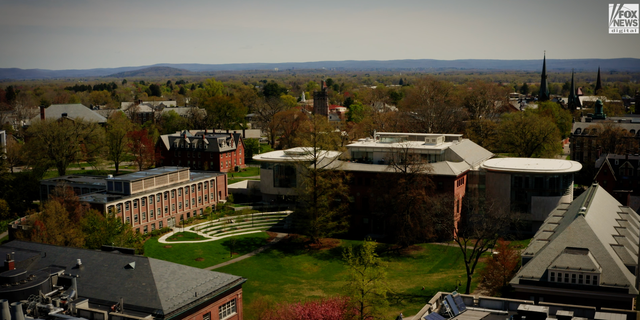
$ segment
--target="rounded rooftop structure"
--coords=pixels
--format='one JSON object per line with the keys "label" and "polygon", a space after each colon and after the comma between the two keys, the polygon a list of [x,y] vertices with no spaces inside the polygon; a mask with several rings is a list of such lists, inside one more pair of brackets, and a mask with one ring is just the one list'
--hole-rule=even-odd
{"label": "rounded rooftop structure", "polygon": [[332,159],[340,156],[341,152],[335,151],[329,151],[321,150],[317,151],[315,155],[313,153],[313,149],[308,147],[298,147],[285,150],[278,150],[256,155],[253,156],[253,160],[263,162],[294,162],[320,160],[327,158]]}
{"label": "rounded rooftop structure", "polygon": [[494,158],[484,162],[481,167],[489,171],[508,172],[534,173],[545,174],[553,174],[574,173],[581,170],[582,166],[579,162],[569,160],[534,158]]}

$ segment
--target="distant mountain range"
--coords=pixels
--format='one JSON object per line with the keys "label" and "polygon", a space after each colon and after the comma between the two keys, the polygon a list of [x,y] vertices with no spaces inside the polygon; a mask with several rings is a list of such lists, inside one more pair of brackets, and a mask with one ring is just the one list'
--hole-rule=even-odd
{"label": "distant mountain range", "polygon": [[[359,61],[350,60],[344,61],[329,61],[286,63],[252,63],[230,64],[159,64],[147,66],[72,70],[22,69],[14,68],[0,68],[0,80],[14,79],[18,80],[41,79],[110,77],[120,78],[151,77],[166,77],[204,75],[214,72],[225,71],[270,70],[282,70],[326,69],[342,71],[383,71],[396,70],[429,72],[453,70],[463,71],[468,70],[504,71],[508,70],[521,71],[540,71],[542,66],[542,60],[481,60],[477,59],[449,60],[420,59],[419,60]],[[616,59],[547,59],[547,71],[567,72],[573,69],[577,71],[595,71],[599,66],[603,71],[640,72],[640,59],[632,58],[620,58]]]}

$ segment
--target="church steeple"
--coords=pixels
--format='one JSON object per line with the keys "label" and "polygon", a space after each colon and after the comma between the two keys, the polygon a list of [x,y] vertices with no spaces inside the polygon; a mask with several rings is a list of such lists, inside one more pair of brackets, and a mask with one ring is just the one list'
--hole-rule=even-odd
{"label": "church steeple", "polygon": [[570,92],[568,98],[568,104],[569,110],[573,112],[574,111],[579,107],[581,107],[581,104],[579,99],[577,95],[574,78],[574,72],[572,68],[571,83]]}
{"label": "church steeple", "polygon": [[550,97],[546,71],[546,50],[544,55],[543,62],[543,67],[542,71],[540,87],[538,99],[540,101],[548,101]]}
{"label": "church steeple", "polygon": [[600,71],[600,67],[598,67],[597,79],[595,89],[595,94],[598,94],[599,90],[603,89],[602,88],[601,77]]}

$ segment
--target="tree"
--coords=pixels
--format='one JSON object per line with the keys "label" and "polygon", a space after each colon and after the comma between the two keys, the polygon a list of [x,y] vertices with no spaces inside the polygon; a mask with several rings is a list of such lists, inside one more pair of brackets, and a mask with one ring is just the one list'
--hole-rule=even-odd
{"label": "tree", "polygon": [[387,304],[386,296],[389,291],[386,281],[386,265],[378,256],[375,251],[376,246],[376,242],[369,240],[365,240],[361,245],[354,249],[352,246],[346,248],[343,253],[343,260],[348,269],[347,272],[347,281],[344,287],[344,291],[350,298],[350,303],[356,312],[356,318],[361,320],[378,318],[380,314],[380,310],[384,308]]}
{"label": "tree", "polygon": [[277,135],[280,137],[279,142],[279,147],[283,149],[296,147],[300,141],[299,135],[301,134],[308,122],[308,117],[304,112],[298,109],[293,108],[277,113],[274,117],[273,121],[276,126]]}
{"label": "tree", "polygon": [[586,130],[591,130],[592,134],[597,134],[597,141],[602,153],[625,154],[636,153],[638,149],[638,143],[633,134],[611,121],[605,121],[589,126]]}
{"label": "tree", "polygon": [[160,97],[162,96],[162,92],[160,86],[156,84],[151,84],[149,87],[150,92],[149,95],[150,96]]}
{"label": "tree", "polygon": [[467,282],[466,280],[465,294],[469,294],[472,280],[479,260],[482,255],[490,249],[494,247],[500,235],[505,234],[510,226],[514,221],[510,213],[494,203],[478,196],[468,195],[463,202],[463,209],[462,216],[458,224],[453,227],[454,240],[458,245],[461,250],[466,270]]}
{"label": "tree", "polygon": [[487,119],[480,119],[478,120],[472,120],[467,123],[467,127],[465,131],[467,138],[481,146],[489,151],[496,152],[498,145],[499,140],[498,129],[498,125],[495,121]]}
{"label": "tree", "polygon": [[541,116],[549,118],[557,126],[562,138],[565,138],[570,136],[573,124],[572,122],[573,118],[570,111],[562,108],[559,104],[551,101],[547,101],[543,102],[539,102],[537,112]]}
{"label": "tree", "polygon": [[502,87],[495,83],[491,83],[478,80],[466,85],[472,89],[466,91],[463,100],[463,106],[467,109],[470,119],[474,120],[492,118],[498,115],[497,109],[501,106],[508,104],[508,91],[506,87]]}
{"label": "tree", "polygon": [[520,92],[521,94],[528,95],[530,91],[528,84],[525,81],[520,88]]}
{"label": "tree", "polygon": [[105,216],[94,210],[88,210],[85,214],[80,223],[82,230],[85,235],[85,247],[89,249],[100,249],[102,245],[110,245],[120,247],[135,248],[138,253],[142,252],[143,239],[141,234],[134,231],[130,224],[123,223],[121,219],[110,213]]}
{"label": "tree", "polygon": [[5,95],[5,99],[9,104],[13,104],[16,98],[17,94],[13,86],[9,86],[6,88]]}
{"label": "tree", "polygon": [[128,141],[127,145],[134,158],[134,162],[138,165],[138,169],[142,170],[149,167],[155,163],[155,150],[153,142],[148,133],[146,129],[131,131],[127,134]]}
{"label": "tree", "polygon": [[187,120],[179,115],[175,111],[171,110],[168,112],[162,114],[161,120],[162,134],[169,134],[174,133],[178,131],[187,129],[188,127]]}
{"label": "tree", "polygon": [[561,152],[561,135],[556,125],[548,118],[540,116],[533,112],[526,111],[517,113],[504,114],[498,128],[500,136],[500,141],[503,151],[515,154],[518,157],[552,157]]}
{"label": "tree", "polygon": [[127,150],[128,144],[128,133],[133,129],[133,125],[125,115],[121,112],[114,113],[108,120],[106,131],[107,159],[113,161],[116,170],[116,174],[119,173],[119,166],[126,158],[128,154]]}
{"label": "tree", "polygon": [[407,123],[404,125],[404,129],[408,132],[441,133],[457,133],[461,131],[465,115],[452,83],[438,80],[432,77],[426,77],[417,81],[414,87],[408,90],[406,98],[402,100],[401,109],[405,111]]}
{"label": "tree", "polygon": [[[15,139],[14,137],[8,136],[6,147],[4,155],[5,159],[6,163],[9,167],[11,173],[15,173],[14,172],[13,168],[23,163],[24,159],[23,151],[22,150],[23,144]],[[0,153],[0,157],[4,156]]]}
{"label": "tree", "polygon": [[207,113],[205,120],[205,125],[217,129],[235,129],[240,127],[244,127],[245,119],[248,110],[242,105],[238,99],[226,96],[215,96],[207,99],[203,106]]}
{"label": "tree", "polygon": [[520,261],[520,255],[518,250],[514,248],[506,241],[502,239],[498,239],[496,246],[493,250],[493,254],[491,258],[488,259],[485,269],[481,272],[483,288],[489,292],[489,296],[495,296],[503,292],[503,290],[508,286],[510,279],[516,274]]}
{"label": "tree", "polygon": [[258,104],[255,111],[255,120],[263,131],[267,133],[267,138],[271,147],[275,149],[276,135],[277,137],[278,124],[275,120],[275,115],[282,111],[287,110],[288,108],[287,104],[277,97],[272,97],[270,98],[266,98],[259,100]]}
{"label": "tree", "polygon": [[352,319],[352,311],[349,304],[349,299],[344,297],[334,297],[304,302],[286,303],[281,303],[270,309],[265,310],[259,315],[259,319],[264,320],[291,320],[295,319],[314,320],[347,320]]}
{"label": "tree", "polygon": [[276,98],[287,93],[288,90],[284,87],[279,85],[275,82],[272,81],[264,85],[263,90],[263,94],[265,98]]}
{"label": "tree", "polygon": [[308,130],[303,130],[299,137],[299,145],[303,145],[304,155],[297,165],[301,181],[296,186],[298,204],[295,213],[300,222],[302,232],[310,238],[312,242],[318,243],[321,238],[325,238],[346,231],[348,224],[347,218],[348,198],[348,187],[345,182],[347,178],[344,172],[335,168],[335,162],[337,158],[337,152],[332,153],[331,150],[336,150],[340,144],[340,137],[329,123],[326,117],[312,117],[308,123]]}
{"label": "tree", "polygon": [[54,167],[58,170],[58,175],[62,176],[66,174],[66,170],[70,164],[81,161],[85,161],[89,163],[96,163],[100,158],[104,149],[104,130],[97,123],[87,122],[80,118],[73,120],[69,119],[49,120],[43,120],[32,123],[26,134],[28,139],[25,147],[28,157],[33,161],[35,165],[45,170],[50,167]]}
{"label": "tree", "polygon": [[347,114],[347,121],[357,123],[361,123],[365,116],[365,109],[363,105],[361,103],[357,102],[352,102],[348,108]]}

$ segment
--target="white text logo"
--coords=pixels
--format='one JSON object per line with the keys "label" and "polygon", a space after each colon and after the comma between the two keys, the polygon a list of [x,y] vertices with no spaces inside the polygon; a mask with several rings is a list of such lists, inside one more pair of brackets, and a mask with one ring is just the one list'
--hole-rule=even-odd
{"label": "white text logo", "polygon": [[638,34],[639,32],[640,20],[638,14],[639,4],[609,4],[609,34]]}

